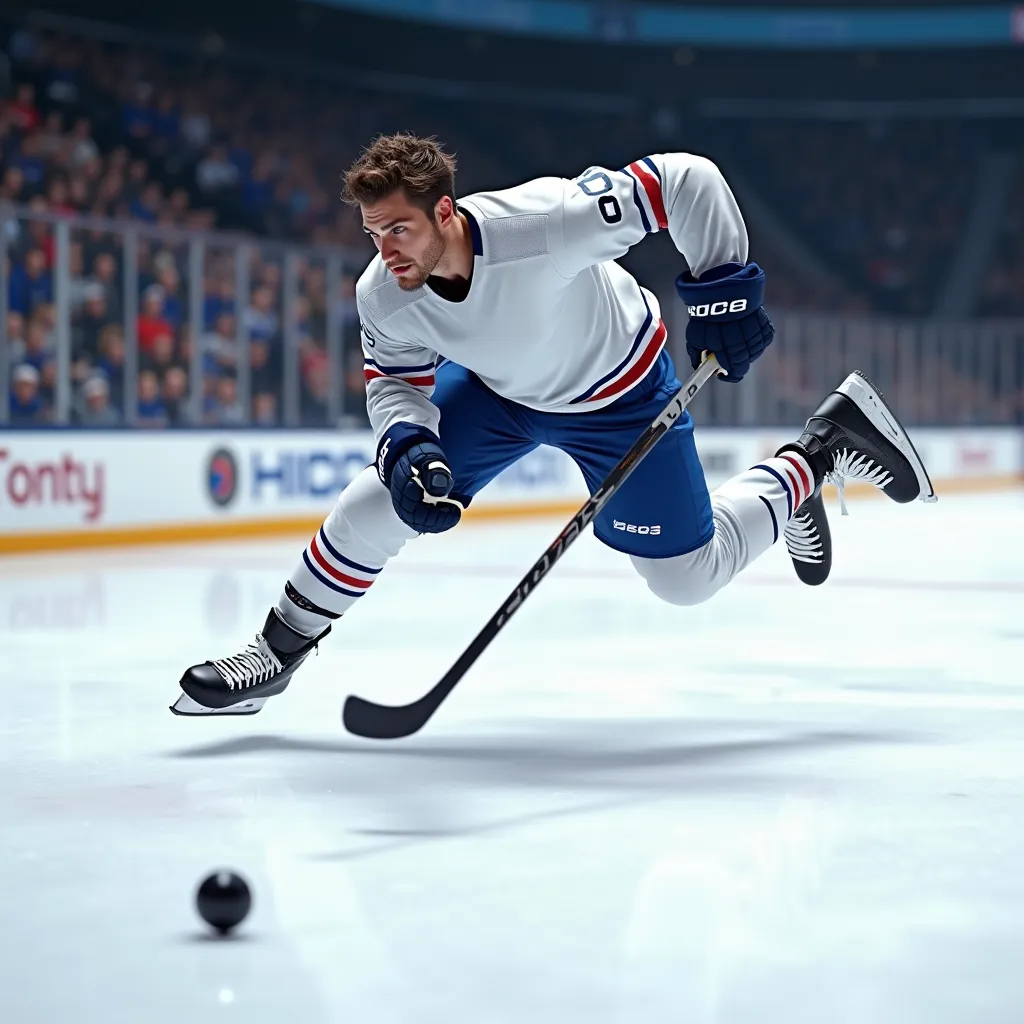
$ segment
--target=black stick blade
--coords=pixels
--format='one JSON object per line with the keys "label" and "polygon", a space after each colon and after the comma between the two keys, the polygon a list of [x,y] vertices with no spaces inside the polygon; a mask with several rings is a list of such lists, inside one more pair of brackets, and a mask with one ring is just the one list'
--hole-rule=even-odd
{"label": "black stick blade", "polygon": [[400,706],[381,705],[354,695],[349,696],[344,703],[342,717],[345,728],[352,734],[371,739],[398,739],[407,737],[419,731],[430,719],[437,705],[429,699],[433,696],[433,692],[411,704]]}

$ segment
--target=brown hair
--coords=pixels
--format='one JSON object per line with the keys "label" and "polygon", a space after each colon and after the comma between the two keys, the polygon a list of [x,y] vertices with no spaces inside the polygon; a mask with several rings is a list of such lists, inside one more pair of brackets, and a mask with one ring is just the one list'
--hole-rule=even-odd
{"label": "brown hair", "polygon": [[446,195],[455,203],[454,180],[456,161],[433,137],[422,138],[409,133],[396,133],[377,137],[345,173],[342,200],[350,205],[369,204],[384,198],[401,189],[405,191],[411,203],[422,209],[432,218],[435,204]]}

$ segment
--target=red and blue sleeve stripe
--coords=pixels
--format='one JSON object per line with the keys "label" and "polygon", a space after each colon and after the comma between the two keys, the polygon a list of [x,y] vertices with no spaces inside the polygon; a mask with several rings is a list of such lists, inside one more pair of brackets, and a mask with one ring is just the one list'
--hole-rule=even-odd
{"label": "red and blue sleeve stripe", "polygon": [[395,378],[419,387],[433,387],[435,382],[435,362],[413,366],[385,366],[371,359],[366,359],[364,363],[364,377],[367,383],[373,380],[383,378]]}
{"label": "red and blue sleeve stripe", "polygon": [[[661,176],[653,160],[649,156],[628,165],[622,170],[633,179],[634,189],[634,201],[641,215],[641,219],[647,232],[666,229],[668,225],[662,190]],[[652,223],[658,226],[652,228]]]}

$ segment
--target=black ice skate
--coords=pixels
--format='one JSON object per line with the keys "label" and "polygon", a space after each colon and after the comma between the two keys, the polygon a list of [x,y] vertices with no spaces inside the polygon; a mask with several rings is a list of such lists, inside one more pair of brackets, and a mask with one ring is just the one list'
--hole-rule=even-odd
{"label": "black ice skate", "polygon": [[815,473],[816,488],[811,497],[803,504],[787,526],[784,536],[799,579],[813,586],[825,582],[831,569],[831,536],[820,491],[823,481],[837,486],[842,515],[848,514],[844,492],[845,483],[858,480],[874,485],[899,504],[919,499],[928,502],[937,500],[928,473],[904,428],[876,389],[860,371],[853,372],[821,404],[808,421],[800,439],[779,451],[796,450],[805,456]]}
{"label": "black ice skate", "polygon": [[239,654],[193,666],[186,671],[180,682],[183,693],[169,710],[178,715],[236,714],[256,714],[269,697],[279,694],[286,688],[293,673],[330,630],[329,624],[319,635],[309,637],[297,632],[282,619],[273,607],[267,617],[263,630],[247,648]]}

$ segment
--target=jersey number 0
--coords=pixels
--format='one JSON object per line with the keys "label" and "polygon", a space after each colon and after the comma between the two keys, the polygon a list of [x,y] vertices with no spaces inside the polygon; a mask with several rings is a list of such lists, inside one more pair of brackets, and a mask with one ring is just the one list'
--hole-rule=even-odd
{"label": "jersey number 0", "polygon": [[607,195],[614,187],[608,175],[603,172],[597,172],[575,182],[586,195],[598,198],[598,209],[606,223],[615,224],[622,220],[622,211],[617,199],[614,195]]}

